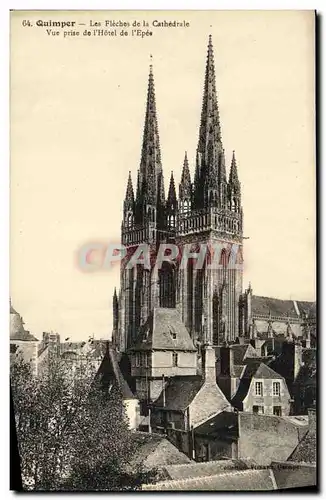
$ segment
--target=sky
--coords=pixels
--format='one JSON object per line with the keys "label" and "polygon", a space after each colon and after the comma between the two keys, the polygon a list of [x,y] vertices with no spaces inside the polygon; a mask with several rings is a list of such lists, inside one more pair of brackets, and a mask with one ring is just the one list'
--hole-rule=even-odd
{"label": "sky", "polygon": [[[23,316],[26,328],[41,339],[42,332],[52,330],[76,340],[86,338],[92,333],[98,338],[109,338],[112,328],[112,295],[115,286],[119,288],[119,267],[87,274],[78,267],[78,250],[87,243],[119,243],[123,201],[129,169],[135,185],[140,158],[150,55],[153,63],[163,168],[167,185],[172,170],[177,184],[180,179],[184,153],[187,149],[192,176],[198,137],[208,35],[212,34],[222,135],[228,168],[235,149],[242,190],[244,223],[244,287],[250,280],[255,294],[288,299],[315,300],[315,128],[314,87],[314,11],[281,11],[85,12],[16,12],[11,16],[11,222],[10,251],[11,267],[10,290],[13,306]],[[35,25],[36,20],[73,21],[86,24],[79,30],[90,29],[90,21],[147,21],[153,34],[143,38],[130,36],[100,37],[63,36],[63,30],[57,35],[47,34],[46,29]],[[152,28],[151,23],[155,20],[187,20],[189,28]],[[30,19],[33,26],[22,26],[23,19]]]}

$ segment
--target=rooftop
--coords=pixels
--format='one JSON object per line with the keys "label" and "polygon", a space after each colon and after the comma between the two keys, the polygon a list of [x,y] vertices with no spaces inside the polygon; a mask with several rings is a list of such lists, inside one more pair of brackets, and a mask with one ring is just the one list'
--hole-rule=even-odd
{"label": "rooftop", "polygon": [[144,325],[140,329],[134,350],[147,350],[151,349],[164,350],[170,350],[197,351],[187,329],[182,321],[179,313],[177,309],[169,308],[155,308]]}

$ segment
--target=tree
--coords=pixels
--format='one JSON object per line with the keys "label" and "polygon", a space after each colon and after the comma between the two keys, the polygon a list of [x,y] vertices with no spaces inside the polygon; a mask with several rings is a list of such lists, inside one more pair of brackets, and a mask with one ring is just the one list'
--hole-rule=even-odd
{"label": "tree", "polygon": [[56,490],[71,491],[130,490],[139,489],[142,483],[151,481],[156,472],[144,472],[140,466],[131,468],[130,461],[134,453],[134,440],[128,426],[121,395],[115,386],[108,387],[104,390],[100,383],[94,381],[94,371],[90,361],[74,369],[56,357],[50,360],[49,367],[41,377],[37,378],[32,375],[29,365],[18,359],[11,366],[11,381],[19,450],[21,462],[23,489],[50,491]]}

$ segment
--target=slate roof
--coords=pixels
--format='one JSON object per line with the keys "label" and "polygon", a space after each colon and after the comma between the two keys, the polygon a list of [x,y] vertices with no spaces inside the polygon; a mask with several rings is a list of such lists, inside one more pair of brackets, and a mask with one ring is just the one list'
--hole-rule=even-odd
{"label": "slate roof", "polygon": [[252,345],[248,344],[234,344],[230,346],[230,349],[232,349],[233,355],[233,361],[235,365],[242,365],[243,360],[248,357],[252,358],[253,357],[259,357],[256,353],[256,351]]}
{"label": "slate roof", "polygon": [[151,466],[165,466],[173,464],[187,464],[192,462],[185,454],[181,452],[163,435],[137,431],[131,434],[131,438],[133,442],[137,447],[136,452],[131,462],[131,465],[143,464],[156,452],[154,459],[155,464],[151,459]]}
{"label": "slate roof", "polygon": [[[185,410],[189,406],[204,383],[204,381],[201,376],[193,375],[195,376],[177,376],[170,379],[165,391],[165,409],[178,411]],[[163,407],[163,393],[161,393],[158,399],[154,402],[154,406],[159,407]]]}
{"label": "slate roof", "polygon": [[10,340],[30,341],[38,341],[38,339],[30,333],[30,332],[23,329],[19,330],[10,334]]}
{"label": "slate roof", "polygon": [[143,489],[148,490],[164,491],[168,490],[171,491],[255,491],[253,490],[267,491],[275,489],[275,485],[269,469],[258,470],[256,469],[250,469],[248,470],[233,470],[219,474],[207,476],[194,477],[190,477],[186,479],[160,482],[155,484],[143,486]]}
{"label": "slate roof", "polygon": [[295,462],[311,463],[316,464],[317,448],[316,437],[316,433],[315,429],[309,429],[306,434],[303,438],[299,443],[290,456],[289,455],[288,461]]}
{"label": "slate roof", "polygon": [[231,401],[232,405],[240,409],[243,401],[247,395],[253,377],[261,379],[283,379],[283,377],[278,373],[264,363],[262,362],[260,358],[246,358],[246,366],[240,381],[238,389]]}
{"label": "slate roof", "polygon": [[179,480],[197,477],[203,477],[214,476],[219,474],[223,474],[227,471],[248,469],[252,465],[247,460],[229,459],[222,460],[218,460],[205,462],[192,462],[189,464],[182,464],[166,466],[161,469],[165,479],[172,480]]}
{"label": "slate roof", "polygon": [[308,314],[309,318],[316,318],[316,302],[301,301],[297,301],[297,303],[298,307],[301,313],[305,312]]}
{"label": "slate roof", "polygon": [[154,308],[146,323],[141,327],[133,350],[150,350],[154,349],[159,350],[171,350],[196,351],[195,347],[187,329],[183,323],[177,309],[171,308]]}
{"label": "slate roof", "polygon": [[[286,318],[288,316],[297,318],[298,314],[293,300],[285,300],[268,297],[253,295],[252,298],[252,311],[253,315],[258,314],[265,315],[269,315],[270,312],[272,316],[278,316]],[[311,318],[316,316],[316,302],[300,301],[295,301],[298,308],[300,314],[303,314],[305,311]]]}
{"label": "slate roof", "polygon": [[252,298],[252,314],[255,315],[256,314],[269,315],[270,312],[272,316],[282,316],[286,319],[288,315],[294,317],[298,317],[298,315],[294,304],[292,300],[284,300],[268,297],[253,295]]}
{"label": "slate roof", "polygon": [[124,378],[122,374],[118,363],[116,351],[112,347],[108,342],[107,344],[107,350],[97,373],[96,378],[101,380],[101,383],[108,385],[112,384],[118,386],[122,394],[123,399],[136,399],[131,390],[129,386]]}
{"label": "slate roof", "polygon": [[297,462],[273,462],[271,465],[277,487],[278,489],[299,488],[307,487],[316,486],[317,482],[316,473],[316,464],[301,464]]}

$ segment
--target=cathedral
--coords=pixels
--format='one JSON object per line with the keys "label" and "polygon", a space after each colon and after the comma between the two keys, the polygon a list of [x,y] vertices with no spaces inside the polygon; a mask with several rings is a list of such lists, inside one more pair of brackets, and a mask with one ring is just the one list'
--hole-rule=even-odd
{"label": "cathedral", "polygon": [[150,66],[145,122],[140,165],[135,194],[130,173],[124,203],[121,240],[128,249],[143,243],[149,244],[154,253],[161,243],[175,243],[181,250],[184,245],[192,244],[195,250],[200,243],[209,244],[222,243],[226,248],[222,258],[225,265],[222,269],[212,270],[204,268],[196,269],[194,263],[190,260],[186,269],[178,269],[177,265],[165,263],[160,270],[146,270],[140,265],[132,269],[125,269],[125,263],[121,268],[121,288],[119,298],[114,296],[114,328],[118,338],[119,349],[125,351],[134,344],[138,331],[155,308],[176,308],[195,343],[216,345],[223,337],[233,341],[239,334],[239,299],[242,289],[242,270],[227,269],[228,255],[226,244],[238,243],[238,263],[242,263],[243,215],[241,203],[241,190],[234,151],[228,179],[223,146],[215,80],[213,45],[210,37],[208,47],[202,109],[195,169],[195,177],[192,182],[186,153],[178,193],[172,173],[167,198],[164,189],[164,175],[161,156],[153,71]]}
{"label": "cathedral", "polygon": [[[181,250],[189,246],[194,254],[203,243],[209,248],[218,245],[222,248],[217,269],[208,265],[209,255],[202,266],[197,266],[194,258],[188,260],[187,266],[181,266],[179,261],[164,262],[159,270],[154,264],[148,269],[141,264],[128,268],[128,257],[121,262],[120,291],[113,296],[113,342],[118,352],[129,359],[131,378],[136,381],[135,390],[139,398],[154,401],[162,392],[162,382],[166,377],[195,376],[205,369],[205,355],[222,345],[247,342],[255,338],[260,350],[259,338],[269,338],[279,335],[286,338],[302,336],[304,318],[308,325],[307,304],[253,296],[251,285],[243,294],[243,211],[241,197],[241,188],[235,151],[228,169],[223,146],[215,76],[213,45],[210,35],[208,43],[199,133],[194,170],[194,179],[191,178],[188,159],[185,153],[180,183],[177,187],[172,173],[166,198],[164,184],[164,172],[161,155],[153,69],[151,64],[149,72],[146,109],[140,165],[135,190],[130,171],[123,206],[123,218],[121,228],[121,242],[127,249],[129,258],[141,244],[150,245],[151,255],[156,255],[161,244],[175,244]],[[231,266],[231,248],[237,250]]]}

